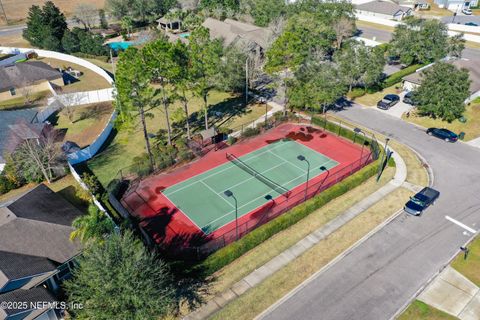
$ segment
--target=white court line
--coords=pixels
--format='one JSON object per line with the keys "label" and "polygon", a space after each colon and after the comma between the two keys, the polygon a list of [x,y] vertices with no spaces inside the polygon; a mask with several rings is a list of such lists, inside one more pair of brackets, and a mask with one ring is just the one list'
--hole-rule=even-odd
{"label": "white court line", "polygon": [[477,231],[472,228],[471,228],[468,226],[455,219],[450,217],[451,216],[445,216],[446,219],[450,221],[464,229],[474,234],[477,232]]}
{"label": "white court line", "polygon": [[[234,185],[230,186],[224,189],[227,190],[228,190],[238,186],[253,179],[257,179],[256,178],[255,176],[251,176],[251,177],[244,180]],[[284,162],[277,165],[262,172],[258,172],[263,175],[263,174],[285,164],[289,162]],[[223,193],[222,191],[216,193],[219,194],[219,195]],[[206,184],[203,180],[202,182]]]}
{"label": "white court line", "polygon": [[[195,184],[218,174],[236,166],[236,165],[232,164],[228,165],[227,163],[221,164],[226,166],[225,168],[221,170],[201,178],[201,179],[190,183],[178,189],[171,192],[168,192],[168,195],[171,195],[175,193],[191,186]],[[267,153],[276,148],[282,145],[283,144],[280,144],[270,149],[264,151],[249,158],[245,160],[242,159],[242,161],[246,162],[254,159],[265,153]],[[193,179],[197,176],[201,175],[207,172],[216,168],[216,167],[213,168],[205,172],[200,173],[189,178],[190,179],[184,180],[187,181]],[[166,189],[172,188],[176,185],[174,185]],[[247,158],[249,154],[245,155]],[[183,182],[180,182],[176,184],[180,184]],[[167,193],[163,192],[161,193],[165,194]]]}
{"label": "white court line", "polygon": [[274,153],[269,150],[269,154],[270,153],[276,157],[284,161],[284,162],[288,162],[288,163],[302,171],[304,173],[308,172],[307,171],[303,169],[286,159]]}
{"label": "white court line", "polygon": [[207,184],[202,180],[200,182],[209,189],[215,194],[218,196],[227,203],[229,204],[229,206],[234,208],[234,205],[233,205],[227,200],[222,196],[221,196],[213,189]]}
{"label": "white court line", "polygon": [[[210,225],[215,222],[222,218],[235,212],[233,209],[232,211],[231,211],[227,213],[208,223],[207,225],[203,226],[203,228]],[[257,197],[250,201],[237,208],[237,210],[263,197],[264,197],[264,195],[260,195],[262,196]],[[293,179],[282,184],[280,185],[283,187],[288,184],[304,176],[300,175],[299,176]],[[241,216],[242,217],[246,214],[247,214],[259,208],[260,207],[264,205],[262,204]],[[233,221],[229,221],[220,227],[217,228],[217,230],[224,226],[228,224]],[[297,187],[303,183],[303,182],[299,184],[298,184],[291,188],[293,189]],[[319,176],[319,175],[323,174],[323,172],[311,178],[313,179]],[[331,159],[327,160],[323,165],[324,165],[329,162],[332,161]]]}

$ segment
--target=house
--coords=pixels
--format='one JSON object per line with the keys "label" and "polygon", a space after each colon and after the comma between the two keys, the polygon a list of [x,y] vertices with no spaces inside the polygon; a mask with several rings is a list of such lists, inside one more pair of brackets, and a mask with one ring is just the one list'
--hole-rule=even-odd
{"label": "house", "polygon": [[[458,68],[466,68],[469,72],[469,77],[471,81],[470,88],[470,95],[468,99],[467,97],[466,103],[471,101],[480,96],[480,58],[478,59],[465,59],[451,60],[447,62],[452,64]],[[414,90],[420,86],[424,75],[423,71],[433,65],[433,64],[424,67],[419,69],[414,73],[406,76],[402,78],[403,82],[403,88],[408,91]]]}
{"label": "house", "polygon": [[79,241],[69,241],[70,234],[73,230],[72,225],[73,220],[83,214],[58,194],[54,192],[41,183],[35,188],[11,203],[0,206],[0,301],[13,302],[23,301],[29,304],[24,308],[7,308],[0,311],[0,319],[60,319],[59,311],[51,304],[42,305],[43,301],[53,303],[57,301],[55,297],[60,291],[60,283],[71,276],[71,271],[75,264],[74,259],[80,252],[81,247]]}
{"label": "house", "polygon": [[224,46],[228,46],[238,44],[242,44],[250,46],[263,52],[266,48],[270,39],[271,34],[268,29],[245,23],[230,19],[226,19],[223,21],[211,18],[207,18],[202,25],[208,29],[209,29],[211,38],[222,39]]}
{"label": "house", "polygon": [[62,73],[47,64],[40,61],[26,61],[28,62],[15,63],[1,67],[0,68],[0,100],[7,100],[19,96],[23,96],[28,92],[28,94],[50,90],[50,83],[56,86],[63,86],[64,84]]}
{"label": "house", "polygon": [[380,18],[399,21],[406,17],[410,16],[414,13],[411,7],[401,6],[395,3],[387,1],[372,1],[362,4],[356,5],[356,13],[363,15],[374,16]]}
{"label": "house", "polygon": [[478,0],[434,0],[434,3],[438,5],[440,8],[444,8],[457,13],[461,12],[464,8],[469,8],[478,6],[479,3]]}
{"label": "house", "polygon": [[179,19],[169,19],[164,16],[164,17],[161,18],[157,20],[158,26],[159,29],[172,32],[177,32],[181,31],[181,20]]}

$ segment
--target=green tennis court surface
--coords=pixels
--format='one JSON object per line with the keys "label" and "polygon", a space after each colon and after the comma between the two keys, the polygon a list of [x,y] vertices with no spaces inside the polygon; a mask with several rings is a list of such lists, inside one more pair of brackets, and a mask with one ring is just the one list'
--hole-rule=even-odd
{"label": "green tennis court surface", "polygon": [[[276,198],[283,192],[277,191],[230,161],[219,166],[174,185],[164,190],[163,194],[179,209],[185,214],[204,232],[208,234],[225,225],[235,220],[235,206],[234,199],[224,196],[224,190],[231,190],[238,201],[238,219],[268,202],[265,198],[266,194]],[[322,166],[328,169],[335,167],[338,163],[320,153],[292,140],[281,140],[238,158],[243,162],[260,173],[265,177],[290,190],[306,182],[307,163],[297,159],[297,155],[303,155],[310,163],[310,179],[323,173]]]}

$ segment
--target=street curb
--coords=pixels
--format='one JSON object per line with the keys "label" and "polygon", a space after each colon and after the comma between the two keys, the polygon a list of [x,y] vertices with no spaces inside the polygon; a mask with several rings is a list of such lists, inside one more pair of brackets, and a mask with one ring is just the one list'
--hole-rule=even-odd
{"label": "street curb", "polygon": [[316,278],[326,271],[335,264],[353,251],[357,247],[367,240],[377,232],[387,225],[399,216],[403,211],[403,209],[400,209],[393,214],[389,218],[378,225],[368,233],[336,257],[315,273],[305,280],[299,285],[293,289],[279,300],[272,305],[254,318],[254,320],[259,320],[274,310],[285,301],[294,295],[303,288]]}
{"label": "street curb", "polygon": [[[356,203],[341,214],[321,227],[315,230],[267,262],[238,281],[225,291],[218,294],[210,300],[203,306],[187,315],[183,319],[187,320],[202,319],[206,318],[222,309],[223,306],[264,281],[268,278],[293,261],[299,256],[305,253],[312,247],[317,244],[349,222],[369,208],[381,201],[381,198],[372,203],[368,203],[368,199],[371,199],[380,195],[384,197],[399,188],[406,181],[407,173],[407,167],[402,157],[391,148],[396,165],[396,171],[393,179],[377,190],[362,200]],[[363,241],[367,239],[399,215],[404,210],[399,210],[387,219],[373,229],[363,237],[332,260],[319,271],[327,270],[324,268],[334,264],[341,259]],[[232,290],[234,294],[225,299],[225,293]],[[291,257],[288,259],[281,259],[282,255]],[[311,279],[307,278],[302,284]],[[237,293],[236,288],[241,290]]]}

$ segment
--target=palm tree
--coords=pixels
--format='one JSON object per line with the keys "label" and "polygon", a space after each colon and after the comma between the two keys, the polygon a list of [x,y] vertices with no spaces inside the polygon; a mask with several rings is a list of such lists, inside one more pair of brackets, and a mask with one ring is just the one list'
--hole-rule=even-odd
{"label": "palm tree", "polygon": [[113,221],[97,208],[95,205],[91,204],[88,209],[88,213],[76,218],[72,223],[72,227],[76,229],[70,234],[70,240],[72,241],[78,238],[83,244],[91,240],[101,240],[104,235],[111,233],[114,229],[114,225]]}

